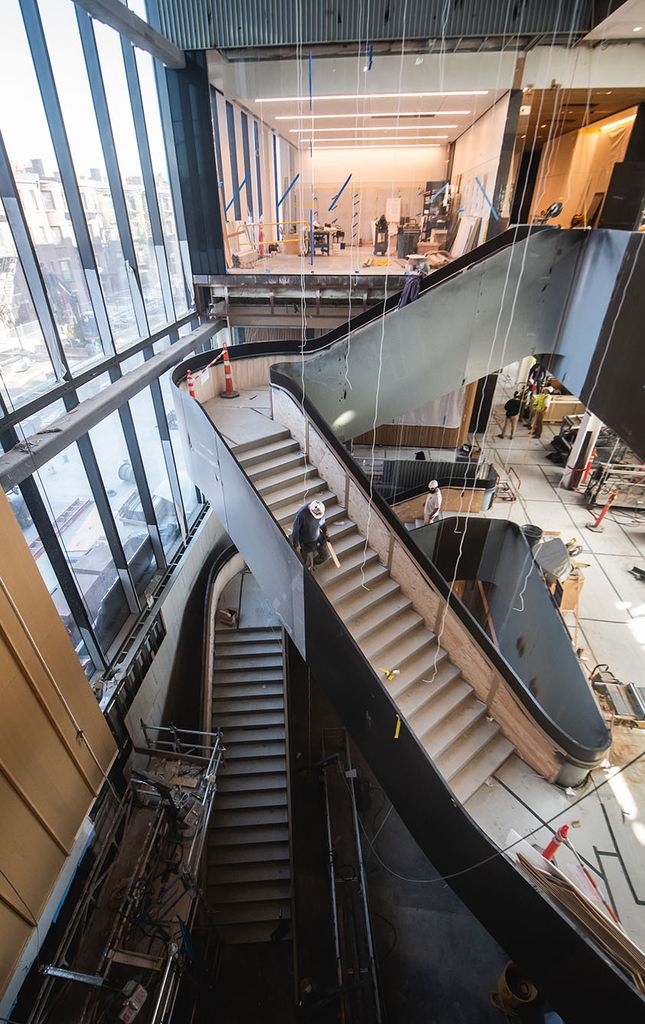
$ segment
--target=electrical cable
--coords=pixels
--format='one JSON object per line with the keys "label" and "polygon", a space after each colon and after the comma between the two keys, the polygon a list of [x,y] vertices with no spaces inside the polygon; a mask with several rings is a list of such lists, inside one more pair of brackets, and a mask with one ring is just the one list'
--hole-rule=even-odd
{"label": "electrical cable", "polygon": [[[512,842],[474,864],[454,872],[426,879],[412,878],[401,875],[384,863],[374,846],[369,847],[383,868],[395,877],[405,882],[421,884],[429,884],[437,882],[446,882],[474,871],[508,852],[520,843],[526,841],[542,829],[583,802],[590,796],[595,794],[611,781],[645,757],[645,751],[642,751],[624,765],[618,768],[599,784],[592,777],[592,787],[585,793],[549,818],[541,822],[533,829]],[[367,841],[370,842],[370,838],[365,829],[359,815],[359,824]]]}

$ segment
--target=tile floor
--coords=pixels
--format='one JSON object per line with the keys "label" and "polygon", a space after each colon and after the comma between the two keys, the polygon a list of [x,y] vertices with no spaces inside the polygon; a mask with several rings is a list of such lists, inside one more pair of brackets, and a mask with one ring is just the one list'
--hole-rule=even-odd
{"label": "tile floor", "polygon": [[364,267],[363,263],[373,255],[372,246],[362,245],[359,249],[349,250],[327,256],[316,253],[312,267],[309,256],[304,257],[288,254],[273,254],[257,261],[254,266],[245,268],[230,268],[228,273],[235,275],[254,274],[288,274],[297,275],[304,274],[345,276],[354,273],[358,276],[403,276],[407,267],[407,261],[390,254],[388,266],[372,266]]}
{"label": "tile floor", "polygon": [[[604,520],[604,532],[596,534],[585,528],[592,518],[580,495],[561,487],[562,470],[547,460],[551,439],[559,430],[559,425],[546,425],[541,440],[531,439],[525,426],[518,425],[514,440],[497,438],[503,422],[503,404],[514,389],[515,377],[501,375],[489,431],[484,441],[485,451],[503,480],[511,476],[517,487],[517,500],[513,502],[495,501],[486,517],[507,518],[520,524],[531,523],[547,531],[559,531],[565,542],[574,536],[584,547],[577,560],[585,563],[585,580],[578,608],[578,637],[576,646],[584,648],[585,665],[590,671],[598,662],[606,662],[620,679],[645,686],[645,583],[635,579],[629,571],[634,564],[645,568],[645,520],[633,524],[630,514],[621,509],[609,513]],[[574,640],[577,627],[574,613],[564,613]],[[519,487],[511,470],[520,478]]]}

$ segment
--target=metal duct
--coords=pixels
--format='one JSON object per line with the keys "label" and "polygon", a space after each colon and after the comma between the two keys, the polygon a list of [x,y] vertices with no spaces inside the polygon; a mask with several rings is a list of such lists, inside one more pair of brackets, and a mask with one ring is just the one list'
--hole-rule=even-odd
{"label": "metal duct", "polygon": [[283,0],[280,4],[267,0],[158,0],[161,31],[183,49],[234,48],[294,45],[299,42],[307,45],[367,41],[371,43],[404,39],[452,39],[488,37],[545,37],[543,42],[574,40],[592,27],[592,5],[590,0],[575,0],[567,4],[559,0],[471,0],[467,3],[444,0],[375,0],[363,5],[351,0],[314,0],[304,3],[299,0]]}

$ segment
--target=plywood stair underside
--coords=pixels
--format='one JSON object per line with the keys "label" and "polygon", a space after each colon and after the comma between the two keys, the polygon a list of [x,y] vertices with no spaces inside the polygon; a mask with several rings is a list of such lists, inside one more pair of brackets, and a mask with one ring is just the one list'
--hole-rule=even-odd
{"label": "plywood stair underside", "polygon": [[333,492],[311,464],[289,432],[276,424],[275,434],[236,447],[233,452],[283,529],[289,534],[298,507],[314,498],[324,501],[329,535],[342,567],[337,570],[330,561],[316,570],[317,580],[376,673],[384,680],[383,669],[395,670],[397,674],[386,684],[399,710],[462,804],[466,803],[513,752],[513,744],[502,734],[499,724],[487,715],[486,709],[437,640],[407,594],[390,575]]}

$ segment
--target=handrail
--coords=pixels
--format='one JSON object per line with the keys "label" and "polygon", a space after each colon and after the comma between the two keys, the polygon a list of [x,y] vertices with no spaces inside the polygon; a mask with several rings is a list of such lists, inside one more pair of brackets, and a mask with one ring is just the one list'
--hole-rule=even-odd
{"label": "handrail", "polygon": [[[322,352],[355,331],[380,318],[386,313],[396,310],[402,292],[398,291],[376,303],[352,317],[350,324],[345,323],[317,338],[298,341],[285,339],[277,342],[252,342],[232,346],[228,349],[230,361],[247,360],[262,355],[295,355],[308,356]],[[516,243],[542,231],[554,231],[547,225],[516,225],[487,241],[472,251],[464,254],[445,266],[434,271],[421,281],[420,294],[430,291],[454,277],[473,268],[494,254],[513,247]],[[215,350],[211,349],[184,361],[181,365],[194,371],[206,368]],[[173,372],[173,382],[178,383],[180,379]]]}
{"label": "handrail", "polygon": [[501,674],[515,696],[556,745],[564,750],[577,761],[591,766],[604,756],[609,745],[610,736],[606,745],[595,750],[583,746],[567,733],[548,715],[519,678],[485,631],[459,599],[431,560],[420,551],[405,528],[380,493],[372,488],[368,479],[330,429],[306,395],[303,395],[297,382],[274,367],[271,370],[271,383],[288,392],[300,408],[304,410],[357,485],[404,547],[413,562],[454,612],[476,641],[486,657]]}

